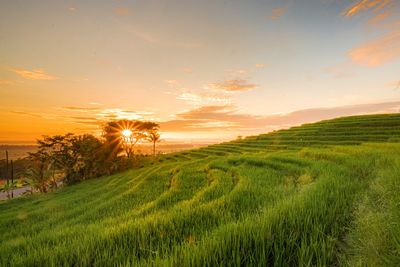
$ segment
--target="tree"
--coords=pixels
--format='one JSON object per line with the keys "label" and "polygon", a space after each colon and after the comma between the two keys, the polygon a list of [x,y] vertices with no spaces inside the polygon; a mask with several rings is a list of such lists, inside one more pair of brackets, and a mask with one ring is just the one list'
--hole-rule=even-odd
{"label": "tree", "polygon": [[31,192],[33,192],[36,190],[43,193],[47,192],[50,178],[51,174],[50,170],[45,167],[41,162],[35,161],[27,170],[25,176],[25,180],[31,187]]}
{"label": "tree", "polygon": [[50,178],[51,178],[49,169],[50,165],[50,157],[47,151],[42,147],[40,145],[38,151],[34,153],[29,153],[29,156],[31,163],[25,174],[25,181],[32,187],[32,192],[36,190],[44,193],[47,192]]}
{"label": "tree", "polygon": [[152,142],[153,146],[153,155],[155,155],[155,149],[156,143],[161,141],[160,136],[160,135],[158,132],[159,126],[160,125],[154,122],[146,121],[145,122],[141,122],[140,126],[139,124],[139,129],[144,132],[145,132],[146,138],[148,141]]}
{"label": "tree", "polygon": [[143,121],[128,120],[124,119],[108,122],[103,128],[103,136],[105,139],[107,144],[113,152],[113,156],[116,157],[120,152],[124,151],[128,158],[131,158],[134,154],[136,145],[143,140],[148,138],[149,132],[156,132],[160,126],[156,123],[147,121],[141,122]]}
{"label": "tree", "polygon": [[[115,159],[123,150],[129,159],[133,153],[133,149],[134,145],[138,142],[141,136],[137,134],[136,130],[138,125],[141,122],[129,120],[123,119],[125,120],[119,120],[108,122],[103,128],[103,136],[109,149],[111,153],[110,156]],[[129,130],[130,135],[123,135],[123,131],[128,132]]]}
{"label": "tree", "polygon": [[[36,180],[40,180],[43,185],[44,179],[56,186],[57,182],[55,178],[55,173],[58,172],[63,175],[63,181],[67,184],[71,184],[79,181],[106,174],[108,174],[110,165],[108,162],[108,150],[104,149],[104,145],[99,139],[92,135],[83,135],[77,136],[70,133],[65,135],[48,136],[44,136],[42,140],[37,140],[38,148],[37,152],[31,154],[32,162],[37,163],[30,175]],[[46,170],[50,173],[44,177],[44,170]],[[35,177],[39,175],[41,178]]]}
{"label": "tree", "polygon": [[153,143],[153,156],[157,155],[156,154],[156,149],[155,151],[156,145],[156,143],[161,141],[160,136],[160,134],[156,131],[150,131],[149,130],[147,139],[151,142]]}
{"label": "tree", "polygon": [[106,167],[104,163],[107,157],[103,154],[104,150],[102,149],[103,145],[101,141],[93,135],[85,134],[86,135],[77,136],[72,139],[70,150],[75,160],[73,168],[75,173],[79,175],[79,180],[83,180],[98,176],[106,173],[105,167]]}
{"label": "tree", "polygon": [[70,148],[73,141],[75,137],[73,133],[68,133],[64,135],[44,136],[42,140],[37,140],[38,148],[37,152],[29,154],[33,162],[37,162],[35,163],[41,165],[37,167],[42,170],[40,172],[48,171],[47,175],[47,179],[56,187],[57,183],[55,176],[57,170],[64,174],[64,179],[68,179],[74,173],[73,168],[76,160]]}

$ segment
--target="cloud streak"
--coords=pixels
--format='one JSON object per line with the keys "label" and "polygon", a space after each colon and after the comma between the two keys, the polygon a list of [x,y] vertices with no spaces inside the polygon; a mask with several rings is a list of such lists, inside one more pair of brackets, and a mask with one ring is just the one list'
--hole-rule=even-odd
{"label": "cloud streak", "polygon": [[250,83],[247,81],[243,79],[233,79],[231,80],[227,80],[220,82],[214,83],[209,85],[209,87],[213,89],[220,90],[228,92],[240,92],[249,91],[253,90],[257,88],[257,85]]}
{"label": "cloud streak", "polygon": [[377,12],[386,7],[393,2],[391,1],[393,0],[362,0],[357,2],[351,6],[343,12],[343,16],[350,17],[354,16],[363,11],[367,11],[371,10],[375,12]]}
{"label": "cloud streak", "polygon": [[131,14],[132,12],[130,8],[126,7],[118,7],[113,9],[114,13],[120,16],[127,16]]}
{"label": "cloud streak", "polygon": [[54,80],[59,79],[56,77],[46,73],[44,70],[40,69],[29,70],[19,69],[12,69],[13,72],[26,79],[37,80]]}
{"label": "cloud streak", "polygon": [[227,104],[231,102],[230,98],[226,96],[213,94],[203,93],[196,93],[184,92],[177,96],[177,99],[186,101],[192,104],[198,105],[217,104],[215,103],[222,104]]}
{"label": "cloud streak", "polygon": [[42,115],[37,113],[28,112],[24,111],[9,111],[12,113],[25,116],[30,116],[40,118],[46,118]]}
{"label": "cloud streak", "polygon": [[386,19],[390,17],[392,14],[392,12],[388,10],[382,13],[376,14],[375,16],[368,20],[368,25],[371,26],[379,25],[381,23]]}
{"label": "cloud streak", "polygon": [[62,109],[72,111],[84,112],[88,112],[99,111],[100,109],[96,107],[83,107],[69,106],[65,106],[67,107],[62,107]]}
{"label": "cloud streak", "polygon": [[396,30],[388,33],[375,40],[371,41],[351,50],[349,53],[349,55],[352,61],[358,64],[369,67],[376,67],[387,63],[400,58],[400,30]]}

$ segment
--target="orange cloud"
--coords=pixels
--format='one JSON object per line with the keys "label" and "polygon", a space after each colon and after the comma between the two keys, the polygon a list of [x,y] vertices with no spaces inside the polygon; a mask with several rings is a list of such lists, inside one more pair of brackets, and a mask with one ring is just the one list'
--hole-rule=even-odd
{"label": "orange cloud", "polygon": [[368,21],[368,25],[373,26],[379,24],[384,20],[389,17],[392,13],[390,11],[386,11],[382,13],[380,13],[376,15]]}
{"label": "orange cloud", "polygon": [[104,122],[96,118],[92,117],[71,117],[69,118],[73,120],[73,123],[87,125],[91,125],[98,126],[98,127]]}
{"label": "orange cloud", "polygon": [[234,106],[230,105],[224,105],[220,106],[205,106],[194,109],[189,111],[183,112],[178,114],[178,116],[184,119],[226,119],[228,115],[229,116],[235,111]]}
{"label": "orange cloud", "polygon": [[256,133],[260,133],[306,123],[314,122],[322,120],[345,116],[365,114],[391,113],[398,112],[400,105],[400,101],[393,102],[353,105],[328,108],[318,108],[301,110],[285,114],[281,114],[265,116],[238,113],[235,107],[231,105],[217,106],[205,106],[187,111],[177,114],[177,119],[159,123],[162,131],[173,132],[190,132],[195,131],[199,132],[214,131],[222,131],[234,130],[236,134],[242,131]]}
{"label": "orange cloud", "polygon": [[350,51],[349,54],[350,57],[353,62],[369,67],[376,67],[397,59],[400,58],[400,29],[389,33],[371,42],[362,45]]}
{"label": "orange cloud", "polygon": [[62,107],[62,109],[71,111],[86,112],[96,111],[100,110],[99,108],[95,107],[81,107],[69,106],[65,106],[67,107]]}
{"label": "orange cloud", "polygon": [[30,70],[16,69],[12,69],[12,71],[24,78],[26,79],[37,80],[55,80],[58,78],[54,76],[52,76],[44,72],[44,70],[40,69],[35,69],[31,71]]}
{"label": "orange cloud", "polygon": [[241,79],[235,79],[231,80],[224,80],[226,81],[210,84],[210,87],[214,89],[230,92],[248,91],[253,90],[258,87],[254,84],[252,84],[245,80]]}
{"label": "orange cloud", "polygon": [[363,11],[370,10],[376,12],[382,9],[392,3],[392,0],[361,0],[351,6],[343,12],[343,16],[349,17],[353,16]]}
{"label": "orange cloud", "polygon": [[288,8],[286,7],[279,7],[281,8],[276,8],[272,10],[272,13],[269,18],[272,20],[277,20],[287,12]]}
{"label": "orange cloud", "polygon": [[254,65],[256,66],[254,67],[258,68],[262,68],[266,67],[266,64],[261,63],[258,63]]}
{"label": "orange cloud", "polygon": [[118,7],[114,9],[114,13],[121,16],[126,16],[131,14],[131,12],[130,8],[126,7]]}
{"label": "orange cloud", "polygon": [[38,113],[27,112],[23,111],[9,111],[12,113],[20,115],[33,116],[33,117],[44,118],[44,116]]}

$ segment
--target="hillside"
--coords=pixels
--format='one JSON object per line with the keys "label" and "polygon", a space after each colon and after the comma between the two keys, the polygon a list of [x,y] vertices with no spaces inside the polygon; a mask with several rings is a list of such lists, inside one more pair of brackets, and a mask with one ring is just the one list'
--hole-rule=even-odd
{"label": "hillside", "polygon": [[347,117],[310,124],[192,150],[165,155],[149,165],[123,173],[91,180],[50,193],[0,203],[0,266],[181,266],[400,266],[400,142],[400,114]]}

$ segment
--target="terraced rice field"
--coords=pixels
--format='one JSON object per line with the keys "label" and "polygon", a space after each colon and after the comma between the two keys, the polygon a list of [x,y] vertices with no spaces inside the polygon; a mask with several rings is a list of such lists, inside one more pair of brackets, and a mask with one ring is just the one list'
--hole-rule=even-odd
{"label": "terraced rice field", "polygon": [[167,155],[142,168],[111,176],[92,180],[47,194],[0,203],[0,266],[400,266],[400,143],[400,114],[350,117],[316,123],[193,150]]}

